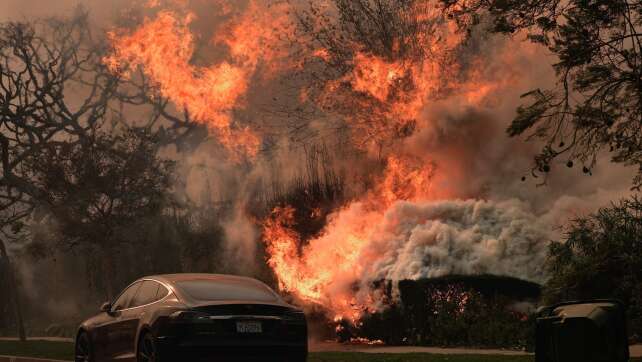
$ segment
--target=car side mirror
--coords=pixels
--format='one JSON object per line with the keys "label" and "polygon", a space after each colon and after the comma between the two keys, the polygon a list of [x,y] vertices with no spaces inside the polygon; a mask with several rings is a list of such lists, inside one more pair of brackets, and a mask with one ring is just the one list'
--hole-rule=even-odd
{"label": "car side mirror", "polygon": [[109,302],[104,302],[106,303],[102,304],[101,309],[100,307],[101,312],[111,313],[112,304]]}

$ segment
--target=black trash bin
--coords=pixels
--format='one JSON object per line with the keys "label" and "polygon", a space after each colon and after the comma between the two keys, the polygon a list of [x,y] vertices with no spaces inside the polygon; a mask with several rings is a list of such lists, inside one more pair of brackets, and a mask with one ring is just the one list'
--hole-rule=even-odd
{"label": "black trash bin", "polygon": [[624,362],[629,360],[629,355],[624,306],[617,300],[593,300],[587,301],[562,303],[549,307],[543,308],[539,313],[536,326],[536,362]]}

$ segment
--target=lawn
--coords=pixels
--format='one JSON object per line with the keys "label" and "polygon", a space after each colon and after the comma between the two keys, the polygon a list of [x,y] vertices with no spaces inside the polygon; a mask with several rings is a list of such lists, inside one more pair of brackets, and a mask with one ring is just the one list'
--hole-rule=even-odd
{"label": "lawn", "polygon": [[[466,361],[471,362],[521,362],[532,361],[532,358],[528,357],[486,356],[470,356],[411,354],[376,354],[354,353],[332,352],[325,352],[323,353],[313,353],[310,355],[309,362],[340,362],[344,361],[357,362],[428,362],[462,362]],[[72,360],[73,356],[73,344],[61,342],[31,341],[23,343],[11,341],[0,341],[0,355],[24,356],[65,360]]]}
{"label": "lawn", "polygon": [[[405,354],[377,354],[355,353],[333,352],[325,352],[323,353],[313,353],[310,355],[309,362],[531,362],[535,358],[527,356],[498,356],[476,355],[438,355],[417,353]],[[73,344],[69,343],[61,342],[29,341],[24,343],[9,341],[0,341],[0,355],[7,355],[57,359],[70,361],[73,357]],[[642,362],[642,359],[632,359],[631,362]]]}
{"label": "lawn", "polygon": [[534,361],[534,358],[529,356],[499,356],[477,355],[440,355],[420,353],[402,354],[380,354],[358,353],[330,352],[332,353],[312,353],[308,361],[311,362],[401,362],[529,362]]}
{"label": "lawn", "polygon": [[38,341],[17,342],[15,341],[0,341],[0,355],[33,357],[38,358],[46,358],[64,360],[73,360],[73,343],[58,342]]}

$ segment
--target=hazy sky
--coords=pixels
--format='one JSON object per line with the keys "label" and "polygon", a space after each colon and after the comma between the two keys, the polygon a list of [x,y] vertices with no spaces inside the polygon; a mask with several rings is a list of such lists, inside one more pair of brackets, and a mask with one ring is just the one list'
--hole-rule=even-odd
{"label": "hazy sky", "polygon": [[102,23],[110,20],[125,7],[137,2],[136,0],[52,0],[0,0],[0,21],[15,20],[21,20],[26,18],[43,17],[67,14],[77,6],[82,5],[91,10],[91,15],[94,20]]}

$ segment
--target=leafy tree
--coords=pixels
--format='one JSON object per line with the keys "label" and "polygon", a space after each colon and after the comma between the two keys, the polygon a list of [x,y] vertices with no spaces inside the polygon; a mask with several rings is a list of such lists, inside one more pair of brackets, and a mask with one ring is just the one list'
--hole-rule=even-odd
{"label": "leafy tree", "polygon": [[633,183],[638,190],[642,185],[642,61],[642,0],[442,0],[451,16],[465,29],[469,31],[480,24],[490,15],[490,31],[507,34],[527,33],[529,39],[548,48],[559,60],[554,66],[559,81],[553,88],[532,90],[523,96],[532,101],[518,108],[516,117],[508,129],[509,136],[529,134],[529,138],[544,139],[545,144],[541,152],[535,159],[534,174],[550,172],[553,161],[561,157],[570,168],[579,160],[585,173],[590,173],[600,152],[610,152],[614,162],[637,166],[640,170]]}
{"label": "leafy tree", "polygon": [[[35,24],[9,23],[0,25],[0,135],[2,170],[0,183],[5,190],[0,197],[3,209],[18,204],[34,206],[34,201],[46,195],[46,190],[37,189],[30,181],[30,175],[25,173],[23,162],[31,156],[36,155],[45,148],[65,141],[76,142],[91,135],[108,110],[107,100],[114,92],[114,78],[101,70],[99,49],[85,47],[90,38],[86,16],[81,15],[69,21],[49,21]],[[71,87],[79,87],[86,90],[86,95],[73,101],[68,97]]]}
{"label": "leafy tree", "polygon": [[[125,80],[111,73],[104,64],[103,58],[108,50],[103,37],[95,37],[92,33],[87,12],[80,8],[71,17],[40,20],[29,22],[9,22],[0,24],[0,228],[2,248],[7,249],[6,242],[16,239],[23,231],[23,226],[28,222],[38,222],[42,215],[56,213],[51,207],[60,195],[51,193],[47,183],[39,183],[34,180],[43,181],[42,168],[35,163],[41,155],[46,155],[50,161],[58,161],[71,150],[100,149],[107,146],[93,142],[107,142],[99,130],[110,122],[119,123],[121,127],[128,128],[135,123],[124,114],[137,114],[136,124],[162,143],[175,143],[179,146],[185,143],[197,143],[203,132],[187,115],[173,112],[167,100],[152,91],[149,83],[142,73]],[[3,262],[9,264],[9,253],[2,253]],[[8,292],[17,295],[16,290]]]}
{"label": "leafy tree", "polygon": [[599,210],[596,214],[575,220],[569,228],[564,241],[551,243],[547,269],[551,276],[545,293],[549,303],[572,299],[609,298],[618,298],[629,306],[632,333],[642,336],[642,265],[642,200],[635,197]]}
{"label": "leafy tree", "polygon": [[122,132],[98,133],[91,142],[44,149],[37,157],[30,158],[26,164],[34,176],[31,182],[37,187],[47,191],[46,202],[59,237],[59,246],[69,249],[85,245],[94,246],[103,253],[105,281],[109,298],[114,292],[111,282],[113,261],[120,245],[129,242],[127,233],[119,233],[144,220],[145,216],[158,213],[165,206],[170,185],[173,166],[172,162],[159,159],[157,154],[160,143],[146,131],[133,129]]}
{"label": "leafy tree", "polygon": [[[112,121],[128,128],[134,124],[158,136],[162,143],[179,142],[188,138],[197,128],[187,115],[178,115],[170,111],[168,100],[154,93],[148,81],[141,72],[126,80],[111,73],[104,64],[104,56],[108,50],[104,43],[104,38],[93,36],[86,12],[79,8],[73,17],[58,19],[54,18],[25,23],[0,23],[0,168],[0,207],[3,229],[28,216],[49,197],[46,189],[40,189],[31,180],[35,175],[28,173],[34,170],[24,166],[24,162],[42,152],[92,143],[100,128]],[[125,113],[137,114],[136,121],[126,118]]]}

